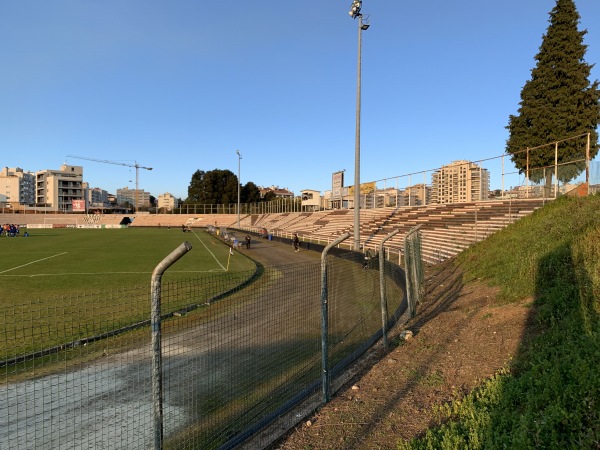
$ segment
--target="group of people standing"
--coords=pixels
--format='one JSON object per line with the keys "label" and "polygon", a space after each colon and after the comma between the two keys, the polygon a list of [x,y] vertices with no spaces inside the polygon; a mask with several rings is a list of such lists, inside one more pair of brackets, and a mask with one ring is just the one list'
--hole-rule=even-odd
{"label": "group of people standing", "polygon": [[[300,250],[300,242],[298,234],[294,232],[292,239],[292,243],[294,251],[297,252]],[[248,233],[244,238],[246,250],[251,248],[251,237]],[[233,248],[236,248],[242,245],[234,235],[231,238]],[[227,235],[223,235],[226,240],[229,240],[229,237]]]}
{"label": "group of people standing", "polygon": [[16,237],[19,236],[19,226],[14,224],[7,224],[9,223],[2,225],[0,228],[0,236],[12,237]]}
{"label": "group of people standing", "polygon": [[[246,249],[250,249],[251,242],[251,238],[249,234],[248,233],[245,237],[245,245]],[[241,242],[238,241],[237,237],[233,236],[232,238],[233,248],[236,248],[242,245]]]}
{"label": "group of people standing", "polygon": [[18,236],[19,234],[19,226],[14,224],[15,223],[5,223],[0,230],[0,235],[4,236],[13,237]]}

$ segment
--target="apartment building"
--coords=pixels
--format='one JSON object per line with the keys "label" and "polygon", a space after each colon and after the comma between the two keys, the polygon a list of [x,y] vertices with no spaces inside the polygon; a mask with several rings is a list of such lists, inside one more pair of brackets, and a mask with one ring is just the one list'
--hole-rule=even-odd
{"label": "apartment building", "polygon": [[261,198],[264,198],[266,194],[271,192],[275,194],[275,198],[286,198],[293,199],[294,193],[290,191],[286,188],[280,188],[277,186],[272,186],[268,187],[259,187],[260,194]]}
{"label": "apartment building", "polygon": [[88,190],[88,201],[90,206],[109,206],[109,195],[107,191],[97,187]]}
{"label": "apartment building", "polygon": [[135,189],[129,189],[128,187],[124,187],[117,190],[117,204],[122,206],[129,203],[137,208],[142,207],[150,207],[150,193],[145,191],[142,189],[137,190]]}
{"label": "apartment building", "polygon": [[432,186],[431,199],[432,203],[456,203],[478,201],[487,199],[489,190],[490,178],[488,170],[478,165],[468,161],[460,160],[444,166],[432,174]]}
{"label": "apartment building", "polygon": [[178,206],[178,199],[171,194],[167,192],[162,194],[157,197],[157,206],[159,210],[170,211],[175,210]]}
{"label": "apartment building", "polygon": [[40,206],[44,206],[56,211],[73,212],[73,202],[85,202],[86,197],[85,188],[83,180],[83,167],[63,164],[59,170],[43,170],[35,173],[35,203]]}
{"label": "apartment building", "polygon": [[405,188],[403,192],[403,203],[400,203],[400,205],[407,206],[423,206],[431,203],[431,199],[432,187],[422,183],[420,184],[416,184]]}
{"label": "apartment building", "polygon": [[35,174],[28,171],[24,171],[20,168],[11,168],[5,167],[0,172],[0,195],[2,195],[2,203],[16,209],[18,205],[33,205],[35,202],[35,193],[36,179]]}

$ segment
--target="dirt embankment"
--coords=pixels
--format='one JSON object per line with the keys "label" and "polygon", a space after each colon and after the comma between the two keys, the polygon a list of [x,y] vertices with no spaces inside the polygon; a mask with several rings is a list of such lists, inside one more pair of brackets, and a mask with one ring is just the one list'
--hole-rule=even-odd
{"label": "dirt embankment", "polygon": [[[271,446],[272,450],[318,449],[395,449],[398,440],[407,440],[423,432],[432,424],[434,407],[470,390],[504,366],[517,352],[528,325],[531,310],[530,303],[500,305],[494,301],[498,291],[481,283],[464,284],[461,271],[451,261],[429,270],[426,295],[419,309],[417,318],[405,326],[397,326],[391,333],[391,347],[387,353],[380,350],[371,354],[372,364],[348,384],[325,406],[312,416],[305,419],[283,439]],[[415,334],[412,339],[405,341],[399,339],[400,332],[407,327]]]}

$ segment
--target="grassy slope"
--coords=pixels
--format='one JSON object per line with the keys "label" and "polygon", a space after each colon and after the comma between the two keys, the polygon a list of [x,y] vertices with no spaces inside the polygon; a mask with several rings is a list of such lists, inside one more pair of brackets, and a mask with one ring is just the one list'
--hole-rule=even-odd
{"label": "grassy slope", "polygon": [[424,437],[407,444],[399,444],[399,448],[416,449],[579,448],[600,448],[600,330],[600,195],[583,199],[561,198],[461,255],[459,262],[469,278],[481,278],[502,288],[501,302],[532,297],[536,306],[533,319],[539,332],[523,349],[510,366],[467,397],[440,409],[440,427],[429,431]]}

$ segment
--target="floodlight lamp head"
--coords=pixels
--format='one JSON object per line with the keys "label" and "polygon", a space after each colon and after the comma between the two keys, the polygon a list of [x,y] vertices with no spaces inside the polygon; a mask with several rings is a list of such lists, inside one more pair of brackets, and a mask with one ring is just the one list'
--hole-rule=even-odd
{"label": "floodlight lamp head", "polygon": [[349,15],[354,19],[356,19],[356,17],[360,16],[361,5],[362,1],[360,0],[353,0],[353,2],[351,6],[351,10],[349,11]]}

